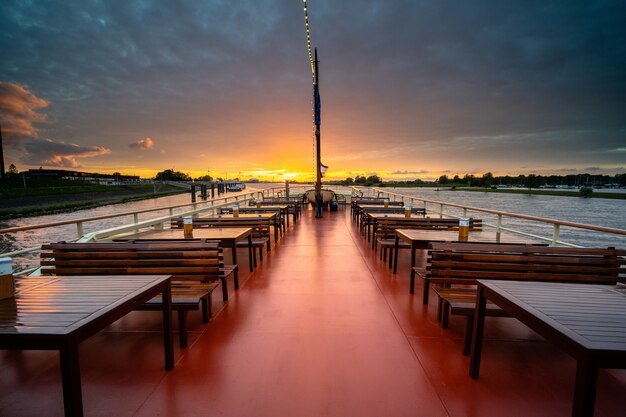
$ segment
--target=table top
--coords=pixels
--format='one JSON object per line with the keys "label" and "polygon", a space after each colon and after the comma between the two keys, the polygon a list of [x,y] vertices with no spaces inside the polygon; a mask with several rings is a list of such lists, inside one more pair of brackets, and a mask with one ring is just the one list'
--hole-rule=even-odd
{"label": "table top", "polygon": [[540,321],[553,331],[572,340],[588,350],[606,350],[626,352],[626,286],[621,285],[615,286],[604,285],[509,281],[479,280],[479,284],[496,294],[508,303],[512,304],[526,315]]}
{"label": "table top", "polygon": [[[193,238],[198,239],[213,239],[217,240],[232,239],[240,239],[250,235],[252,228],[234,227],[197,227],[193,229]],[[147,235],[143,235],[142,238],[153,239],[184,239],[184,229],[165,229],[152,232]]]}
{"label": "table top", "polygon": [[238,219],[247,219],[256,218],[271,219],[275,218],[277,214],[276,212],[258,213],[244,213],[240,212],[238,218],[234,218],[232,214],[224,214],[211,216],[201,217],[199,218],[204,219],[226,220],[225,221],[231,220],[235,221]]}
{"label": "table top", "polygon": [[526,244],[535,242],[524,237],[508,234],[502,234],[498,235],[494,229],[478,231],[470,230],[468,236],[467,240],[459,240],[458,234],[458,230],[431,230],[409,229],[396,229],[396,234],[403,240],[415,242],[474,242],[513,243]]}
{"label": "table top", "polygon": [[370,209],[391,208],[402,208],[404,207],[404,203],[400,202],[390,202],[388,206],[389,207],[384,207],[384,204],[357,204],[359,208],[364,209]]}
{"label": "table top", "polygon": [[[418,214],[412,211],[411,217],[405,217],[405,213],[397,213],[371,212],[367,212],[366,215],[373,219],[382,219],[387,218],[396,220],[401,219],[406,219],[407,221],[416,220],[416,219],[421,220],[425,219],[424,214]],[[392,208],[388,208],[397,211],[398,208]]]}
{"label": "table top", "polygon": [[144,275],[140,276],[118,275],[116,276],[58,276],[36,277],[16,277],[16,294],[14,298],[0,300],[0,339],[15,337],[22,335],[34,335],[67,336],[77,329],[96,321],[128,303],[137,303],[134,300],[170,279],[170,275]]}
{"label": "table top", "polygon": [[[284,210],[288,209],[289,205],[285,204],[275,204],[261,203],[261,209],[265,208],[268,209],[280,209]],[[256,209],[260,208],[255,206],[251,206],[241,207],[243,208]]]}

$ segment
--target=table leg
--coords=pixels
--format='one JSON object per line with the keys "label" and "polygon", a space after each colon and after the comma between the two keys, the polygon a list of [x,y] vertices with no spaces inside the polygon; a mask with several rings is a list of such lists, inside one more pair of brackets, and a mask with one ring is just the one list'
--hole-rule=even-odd
{"label": "table leg", "polygon": [[372,219],[372,249],[376,251],[377,249],[376,233],[377,223],[377,219],[373,218],[375,219]]}
{"label": "table leg", "polygon": [[470,357],[470,366],[469,373],[471,378],[478,379],[479,375],[483,338],[485,316],[487,299],[484,293],[484,288],[479,285],[477,292],[477,297],[474,315],[474,324]]}
{"label": "table leg", "polygon": [[573,417],[580,417],[593,416],[595,406],[596,388],[597,382],[598,368],[591,363],[589,357],[580,358],[577,363],[575,385],[572,414]]}
{"label": "table leg", "polygon": [[249,265],[250,272],[253,272],[254,268],[255,265],[256,267],[256,259],[254,254],[254,250],[252,242],[252,234],[248,235],[248,245]]}
{"label": "table leg", "polygon": [[[399,245],[399,238],[396,234],[395,239],[394,247],[393,260],[393,274],[396,274],[397,272],[398,253]],[[390,259],[391,261],[391,256]]]}
{"label": "table leg", "polygon": [[[237,257],[236,242],[233,242],[232,247],[232,263],[235,267],[236,266],[238,265],[237,261]],[[238,271],[238,267],[237,266],[234,272],[234,278],[235,290],[239,289]]]}
{"label": "table leg", "polygon": [[82,393],[81,386],[80,368],[78,354],[78,347],[76,343],[68,341],[59,349],[62,381],[64,408],[66,417],[74,416],[83,417]]}
{"label": "table leg", "polygon": [[171,284],[169,280],[165,285],[165,286],[162,292],[163,310],[163,328],[165,363],[165,369],[169,371],[174,367],[174,350],[173,343],[172,324],[171,326],[172,318]]}
{"label": "table leg", "polygon": [[413,268],[415,267],[416,251],[416,249],[413,243],[411,245],[411,259],[410,280],[410,294],[414,294],[415,280],[415,272]]}

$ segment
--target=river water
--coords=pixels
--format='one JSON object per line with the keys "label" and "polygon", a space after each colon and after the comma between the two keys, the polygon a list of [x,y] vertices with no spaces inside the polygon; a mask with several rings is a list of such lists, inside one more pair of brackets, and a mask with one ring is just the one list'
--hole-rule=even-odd
{"label": "river water", "polygon": [[[514,194],[470,191],[439,191],[435,188],[389,188],[392,192],[425,199],[503,211],[511,213],[523,214],[552,219],[620,229],[626,229],[626,200],[539,195]],[[560,234],[560,239],[566,242],[589,247],[613,246],[622,248],[626,248],[626,236],[594,232],[565,227],[561,227]],[[506,218],[503,222],[503,227],[508,227],[548,237],[552,236],[552,226],[529,222],[522,219]],[[468,213],[469,215],[482,218],[484,222],[496,223],[496,216],[484,214]],[[438,205],[428,204],[427,209],[435,213],[439,210]],[[458,215],[462,214],[461,210],[452,210],[448,212]]]}
{"label": "river water", "polygon": [[[626,229],[626,200],[515,194],[459,191],[438,191],[434,188],[393,188],[389,187],[382,190],[424,199],[445,202],[547,218],[621,229]],[[0,224],[0,228],[48,223],[118,213],[189,203],[191,197],[187,194],[176,195],[121,204],[111,205],[65,213],[9,220]],[[0,253],[36,246],[46,242],[76,239],[77,235],[76,226],[72,224],[53,228],[32,230],[8,235],[0,235]],[[584,231],[577,229],[562,227],[560,233],[561,240],[582,246],[593,247],[611,246],[626,248],[626,236]],[[505,218],[502,226],[548,237],[552,235],[552,226],[517,219]],[[84,232],[87,233],[133,223],[132,215],[84,223]],[[26,267],[36,261],[36,254],[13,259],[19,269]],[[169,214],[167,209],[139,215],[139,221]],[[495,216],[470,212],[469,215],[482,218],[483,222],[496,224]],[[433,204],[427,204],[426,209],[435,216],[440,206]],[[255,189],[264,189],[277,186],[277,184],[254,184]],[[461,210],[446,209],[446,213],[461,215]],[[181,213],[186,208],[174,209],[174,213]],[[230,193],[226,196],[233,196],[238,193]]]}

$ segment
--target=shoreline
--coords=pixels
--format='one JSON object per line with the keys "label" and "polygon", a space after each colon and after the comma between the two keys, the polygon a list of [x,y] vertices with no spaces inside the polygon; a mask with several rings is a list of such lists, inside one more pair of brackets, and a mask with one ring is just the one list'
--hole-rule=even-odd
{"label": "shoreline", "polygon": [[[0,208],[0,221],[10,220],[23,217],[32,217],[69,212],[79,209],[81,210],[109,205],[125,203],[185,193],[185,190],[175,189],[166,191],[145,193],[131,193],[123,191],[115,191],[104,193],[96,193],[58,194],[39,196],[20,201],[18,206],[9,208],[9,207]],[[12,204],[9,200],[7,205]]]}
{"label": "shoreline", "polygon": [[579,191],[570,191],[543,189],[521,189],[517,188],[509,189],[497,189],[474,187],[467,187],[437,186],[433,185],[425,186],[421,185],[417,186],[405,185],[386,185],[373,186],[373,188],[424,188],[435,189],[444,192],[451,191],[453,192],[458,191],[479,192],[516,194],[537,195],[559,196],[568,197],[595,198],[618,199],[626,199],[626,193],[613,192],[595,191],[585,196],[581,195]]}
{"label": "shoreline", "polygon": [[497,189],[475,188],[458,188],[455,190],[447,190],[450,191],[459,191],[482,192],[501,193],[516,194],[537,195],[560,196],[569,197],[592,198],[621,199],[626,199],[626,193],[619,193],[601,192],[594,191],[584,197],[579,191],[557,191],[541,189],[540,190],[534,189],[529,190],[527,189]]}

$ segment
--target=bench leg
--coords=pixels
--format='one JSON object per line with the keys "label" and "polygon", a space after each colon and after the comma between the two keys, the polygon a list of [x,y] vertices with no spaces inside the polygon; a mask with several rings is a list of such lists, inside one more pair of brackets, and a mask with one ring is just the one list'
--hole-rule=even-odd
{"label": "bench leg", "polygon": [[429,291],[430,281],[429,279],[425,279],[424,281],[423,294],[423,304],[428,304],[429,300]]}
{"label": "bench leg", "polygon": [[448,328],[449,314],[450,310],[450,306],[448,302],[444,300],[441,304],[442,313],[441,324],[442,328]]}
{"label": "bench leg", "polygon": [[471,344],[473,329],[473,314],[469,314],[467,317],[466,328],[464,342],[464,349],[463,353],[465,357],[470,355],[471,348]]}
{"label": "bench leg", "polygon": [[186,329],[186,311],[184,310],[179,310],[178,313],[179,336],[179,343],[181,348],[186,348],[188,345],[188,341]]}
{"label": "bench leg", "polygon": [[442,315],[442,302],[441,298],[438,299],[437,310],[437,322],[441,323]]}
{"label": "bench leg", "polygon": [[209,293],[207,297],[201,299],[202,317],[203,324],[204,323],[208,323],[212,315],[211,309],[212,305],[211,298],[211,294]]}
{"label": "bench leg", "polygon": [[220,278],[222,286],[223,301],[225,302],[228,301],[228,291],[226,279],[227,278],[223,277],[221,278]]}

